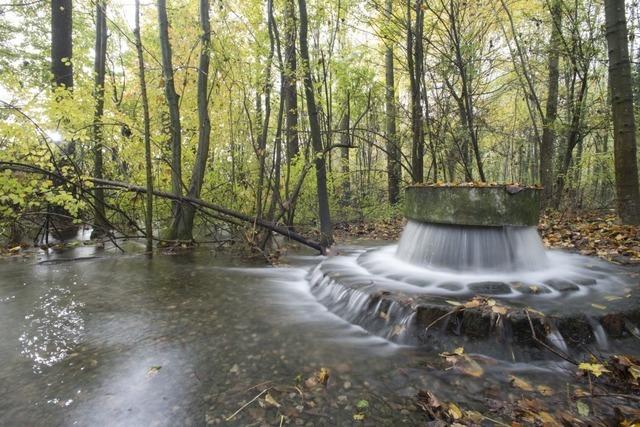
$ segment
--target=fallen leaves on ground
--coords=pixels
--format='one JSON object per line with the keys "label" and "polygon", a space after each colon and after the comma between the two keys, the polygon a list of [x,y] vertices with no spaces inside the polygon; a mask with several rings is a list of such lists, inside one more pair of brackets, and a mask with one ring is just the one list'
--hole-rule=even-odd
{"label": "fallen leaves on ground", "polygon": [[585,211],[578,214],[573,214],[554,212],[542,216],[538,228],[542,236],[544,244],[551,248],[574,249],[585,255],[591,255],[600,257],[610,261],[621,263],[640,263],[640,227],[631,225],[624,225],[620,224],[615,214],[611,212]]}

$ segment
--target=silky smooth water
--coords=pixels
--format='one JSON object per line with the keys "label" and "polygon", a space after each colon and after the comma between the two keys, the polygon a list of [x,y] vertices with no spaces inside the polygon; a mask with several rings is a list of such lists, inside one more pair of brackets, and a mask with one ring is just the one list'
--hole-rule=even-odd
{"label": "silky smooth water", "polygon": [[397,250],[396,256],[401,260],[427,268],[453,271],[458,273],[495,271],[502,272],[538,270],[548,267],[549,263],[543,245],[535,227],[482,227],[430,224],[409,220],[402,234]]}

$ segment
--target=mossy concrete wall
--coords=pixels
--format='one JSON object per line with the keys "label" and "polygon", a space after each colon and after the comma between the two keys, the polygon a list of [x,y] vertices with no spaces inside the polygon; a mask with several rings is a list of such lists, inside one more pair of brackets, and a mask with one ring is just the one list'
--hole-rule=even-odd
{"label": "mossy concrete wall", "polygon": [[405,214],[408,219],[423,222],[441,224],[450,224],[476,226],[534,226],[538,224],[540,208],[540,190],[533,188],[517,188],[506,186],[482,187],[445,187],[411,186],[406,188],[405,201]]}

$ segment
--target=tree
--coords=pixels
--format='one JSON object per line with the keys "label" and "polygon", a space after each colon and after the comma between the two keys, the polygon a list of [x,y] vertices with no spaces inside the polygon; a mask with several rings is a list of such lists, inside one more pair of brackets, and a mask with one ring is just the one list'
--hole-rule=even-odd
{"label": "tree", "polygon": [[135,24],[134,33],[138,64],[138,73],[143,111],[143,124],[144,128],[143,132],[145,155],[146,195],[145,229],[146,239],[146,251],[151,252],[153,248],[153,172],[151,154],[150,108],[147,90],[143,49],[140,25],[140,0],[135,0]]}
{"label": "tree", "polygon": [[[399,191],[401,176],[399,145],[397,138],[396,123],[396,117],[397,113],[395,91],[394,66],[394,53],[392,41],[387,41],[385,52],[385,87],[386,117],[385,121],[387,144],[387,169],[388,191],[388,199],[390,204],[397,204],[399,197]],[[386,0],[385,7],[385,16],[388,21],[393,15],[393,0]]]}
{"label": "tree", "polygon": [[543,205],[546,206],[550,203],[553,195],[553,158],[555,134],[555,125],[558,109],[558,91],[559,69],[559,60],[562,40],[561,37],[561,25],[562,19],[561,0],[553,0],[550,11],[552,23],[551,36],[549,41],[548,58],[548,93],[546,103],[546,111],[543,120],[543,130],[540,147],[540,160],[539,169],[540,181],[543,187]]}
{"label": "tree", "polygon": [[284,82],[286,121],[286,136],[287,156],[289,161],[297,155],[299,151],[298,136],[298,121],[297,76],[296,41],[295,0],[285,0],[285,31],[284,35],[285,43],[285,78]]}
{"label": "tree", "polygon": [[73,50],[72,33],[73,27],[72,0],[51,0],[51,72],[53,77],[53,81],[56,86],[62,86],[68,89],[72,89],[74,85],[73,72]]}
{"label": "tree", "polygon": [[[187,197],[198,200],[202,188],[209,150],[211,125],[209,115],[209,94],[208,83],[210,62],[211,36],[209,5],[209,0],[199,0],[200,9],[201,41],[197,85],[198,123],[198,143],[196,156],[187,193]],[[196,208],[190,203],[180,205],[180,214],[174,217],[171,234],[174,239],[193,241],[193,226]]]}
{"label": "tree", "polygon": [[[95,105],[92,134],[93,140],[94,164],[93,176],[98,179],[103,179],[103,125],[102,121],[104,113],[105,90],[104,90],[106,67],[107,33],[106,12],[106,2],[103,0],[96,1],[96,37],[95,42],[94,79],[94,95]],[[107,224],[105,208],[105,200],[104,191],[101,186],[96,186],[94,193],[95,194],[94,209],[94,227],[93,236],[103,236],[107,231]]]}
{"label": "tree", "polygon": [[[422,0],[414,2],[410,0],[407,3],[407,63],[410,85],[411,107],[412,151],[411,163],[412,179],[415,184],[424,181],[424,135],[421,97],[422,93],[421,88],[423,64],[423,39],[424,11],[422,7]],[[412,4],[415,3],[415,23],[412,23]]]}
{"label": "tree", "polygon": [[311,138],[315,158],[314,160],[316,172],[318,205],[321,237],[321,245],[328,248],[333,242],[327,185],[325,157],[318,117],[318,112],[311,73],[311,64],[309,59],[308,38],[308,18],[307,13],[306,0],[298,0],[299,12],[299,34],[300,54],[304,71],[304,78],[303,78]]}
{"label": "tree", "polygon": [[[169,111],[170,121],[169,132],[171,151],[171,175],[172,191],[175,196],[182,196],[182,175],[181,132],[182,134],[178,97],[175,87],[171,45],[169,38],[169,26],[166,5],[166,0],[158,0],[157,8],[158,10],[159,32],[159,37],[162,60],[162,70],[164,85],[165,96]],[[182,223],[180,216],[182,214],[180,202],[173,201],[173,223],[169,235],[169,239],[177,239],[178,225]]]}
{"label": "tree", "polygon": [[609,81],[611,93],[611,105],[613,118],[614,138],[614,151],[616,186],[618,213],[623,223],[628,224],[640,224],[640,195],[638,182],[637,153],[633,104],[633,95],[631,73],[628,49],[628,36],[624,0],[605,0],[605,12],[609,65]]}

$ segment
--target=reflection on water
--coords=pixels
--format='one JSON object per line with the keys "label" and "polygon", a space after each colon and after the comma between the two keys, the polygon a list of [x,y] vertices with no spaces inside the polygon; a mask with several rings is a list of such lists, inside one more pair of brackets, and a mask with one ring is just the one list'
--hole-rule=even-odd
{"label": "reflection on water", "polygon": [[24,330],[20,336],[21,353],[33,361],[33,372],[42,372],[42,367],[51,366],[65,358],[72,349],[80,342],[80,338],[84,329],[84,321],[80,311],[83,304],[74,300],[72,293],[69,289],[54,287],[49,289],[39,298],[32,311],[24,317],[25,321]]}

